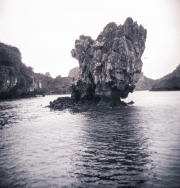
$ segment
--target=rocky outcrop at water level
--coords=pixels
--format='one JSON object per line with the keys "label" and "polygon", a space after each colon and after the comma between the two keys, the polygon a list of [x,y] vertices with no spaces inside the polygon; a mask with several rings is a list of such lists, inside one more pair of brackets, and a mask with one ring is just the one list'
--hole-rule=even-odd
{"label": "rocky outcrop at water level", "polygon": [[[120,106],[122,103],[119,98],[126,98],[129,92],[133,92],[133,91],[138,80],[138,75],[140,74],[142,66],[142,62],[141,57],[145,49],[145,45],[146,37],[147,32],[142,25],[138,26],[137,22],[133,22],[132,18],[127,18],[124,25],[117,25],[113,22],[107,24],[103,31],[99,34],[96,40],[94,40],[89,36],[81,35],[78,40],[75,41],[75,48],[71,50],[72,57],[78,60],[80,69],[79,76],[78,80],[72,85],[71,102],[66,106],[70,106],[76,103],[95,103],[99,105],[104,104],[111,106]],[[51,103],[51,107],[55,108],[56,104],[61,104],[61,99],[55,103]]]}

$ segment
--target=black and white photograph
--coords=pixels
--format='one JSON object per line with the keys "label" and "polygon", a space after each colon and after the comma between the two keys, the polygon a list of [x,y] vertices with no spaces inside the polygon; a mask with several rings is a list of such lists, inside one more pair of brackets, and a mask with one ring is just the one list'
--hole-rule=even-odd
{"label": "black and white photograph", "polygon": [[180,183],[180,0],[0,0],[0,188],[180,188]]}

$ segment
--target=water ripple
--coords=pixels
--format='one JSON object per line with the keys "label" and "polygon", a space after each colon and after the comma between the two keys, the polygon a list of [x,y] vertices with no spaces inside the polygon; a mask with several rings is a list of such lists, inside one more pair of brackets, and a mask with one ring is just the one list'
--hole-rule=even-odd
{"label": "water ripple", "polygon": [[158,92],[153,93],[145,92],[135,92],[132,100],[136,102],[133,106],[121,109],[115,109],[103,110],[79,113],[72,113],[68,111],[52,111],[46,108],[50,100],[57,98],[57,96],[48,96],[44,98],[28,99],[0,102],[0,122],[5,122],[0,131],[0,187],[56,187],[112,187],[180,187],[180,128],[179,126],[180,102],[179,92],[164,93]]}

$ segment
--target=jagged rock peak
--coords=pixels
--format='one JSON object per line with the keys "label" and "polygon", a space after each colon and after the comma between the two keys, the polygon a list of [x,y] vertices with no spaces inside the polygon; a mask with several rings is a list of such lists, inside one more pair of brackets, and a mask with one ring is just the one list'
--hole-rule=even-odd
{"label": "jagged rock peak", "polygon": [[142,66],[142,62],[141,57],[145,49],[145,44],[147,32],[142,25],[138,26],[137,22],[134,22],[132,18],[127,18],[123,25],[117,25],[116,23],[112,22],[106,25],[104,29],[98,36],[96,40],[94,40],[89,36],[81,35],[78,40],[75,41],[75,48],[71,50],[72,57],[78,59],[80,69],[78,81],[72,86],[72,97],[75,101],[90,100],[95,98],[99,98],[99,100],[106,98],[112,101],[118,102],[120,97],[125,99],[130,91],[132,93],[138,80],[138,75],[140,74]]}

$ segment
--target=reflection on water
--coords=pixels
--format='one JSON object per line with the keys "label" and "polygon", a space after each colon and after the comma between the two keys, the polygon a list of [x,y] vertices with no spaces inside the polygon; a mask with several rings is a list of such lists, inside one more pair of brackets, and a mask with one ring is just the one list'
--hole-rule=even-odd
{"label": "reflection on water", "polygon": [[[79,153],[78,151],[79,159],[77,165],[76,172],[83,183],[83,187],[87,187],[89,183],[93,183],[96,185],[109,185],[109,187],[115,186],[119,186],[132,185],[132,186],[139,185],[147,181],[151,173],[148,166],[153,167],[153,165],[148,157],[149,155],[147,151],[148,149],[148,138],[144,137],[143,132],[144,132],[143,127],[139,126],[138,113],[134,108],[126,108],[124,109],[104,111],[92,112],[86,114],[87,120],[83,129],[87,136],[83,136],[81,142],[83,146]],[[92,122],[93,126],[89,126],[90,121]]]}
{"label": "reflection on water", "polygon": [[136,104],[125,108],[104,110],[80,113],[72,113],[68,111],[52,111],[44,106],[47,106],[50,100],[57,98],[57,96],[47,96],[44,98],[38,98],[0,102],[0,122],[4,122],[5,126],[0,131],[0,187],[105,187],[180,187],[180,128],[179,124],[180,104],[180,92],[145,92],[135,92],[128,97],[127,101],[133,100]]}

